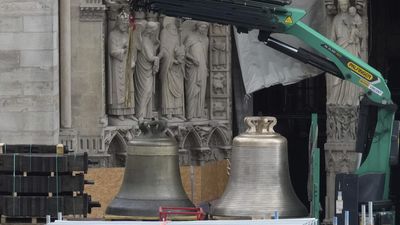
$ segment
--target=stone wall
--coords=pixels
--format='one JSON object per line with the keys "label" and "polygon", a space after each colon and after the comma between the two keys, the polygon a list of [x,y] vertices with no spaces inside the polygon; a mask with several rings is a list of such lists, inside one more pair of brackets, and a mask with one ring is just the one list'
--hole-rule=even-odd
{"label": "stone wall", "polygon": [[50,0],[1,0],[0,5],[0,104],[0,142],[10,143],[57,144],[59,135],[59,91],[58,34],[58,1]]}

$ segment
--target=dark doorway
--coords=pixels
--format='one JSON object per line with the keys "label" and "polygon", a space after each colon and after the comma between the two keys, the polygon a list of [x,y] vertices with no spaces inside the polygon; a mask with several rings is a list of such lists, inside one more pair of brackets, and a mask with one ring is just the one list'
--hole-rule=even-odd
{"label": "dark doorway", "polygon": [[[400,1],[396,0],[378,1],[369,0],[369,28],[370,32],[369,41],[370,41],[369,48],[369,63],[380,71],[388,82],[388,85],[392,95],[392,98],[396,104],[400,104],[400,22],[398,9],[400,8]],[[397,222],[396,224],[399,224],[400,212],[400,166],[396,165],[391,167],[391,178],[390,191],[391,199],[395,202],[397,214],[396,216]],[[396,120],[400,120],[399,109],[396,114]]]}
{"label": "dark doorway", "polygon": [[[400,7],[400,1],[396,0],[380,1],[374,1],[370,0],[369,15],[369,28],[370,32],[369,39],[370,43],[369,46],[369,63],[381,72],[384,77],[387,81],[392,94],[392,98],[396,104],[400,103],[400,19],[398,15],[398,10]],[[399,110],[396,114],[396,120],[400,119]]]}
{"label": "dark doorway", "polygon": [[318,124],[319,126],[319,140],[318,146],[321,150],[321,194],[321,205],[324,206],[325,184],[325,171],[323,145],[326,141],[325,127],[326,113],[326,93],[325,76],[320,75],[313,78],[304,80],[298,83],[286,86],[279,85],[258,91],[254,95],[254,114],[258,115],[275,116],[279,120],[275,130],[284,136],[288,139],[288,145],[290,172],[292,182],[298,196],[307,207],[309,207],[307,192],[308,164],[308,138],[312,113],[317,113],[319,118]]}

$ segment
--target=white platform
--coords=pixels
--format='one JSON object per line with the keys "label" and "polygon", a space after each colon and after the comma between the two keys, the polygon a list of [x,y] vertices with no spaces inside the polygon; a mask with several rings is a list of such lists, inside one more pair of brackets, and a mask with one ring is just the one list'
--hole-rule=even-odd
{"label": "white platform", "polygon": [[290,219],[268,220],[214,220],[192,221],[168,221],[164,222],[156,221],[149,222],[139,221],[68,221],[64,220],[59,222],[58,220],[54,222],[49,224],[50,225],[100,225],[104,224],[117,225],[158,225],[156,224],[163,225],[245,225],[249,224],[256,225],[312,225],[318,225],[318,220],[313,218],[302,218],[298,219]]}

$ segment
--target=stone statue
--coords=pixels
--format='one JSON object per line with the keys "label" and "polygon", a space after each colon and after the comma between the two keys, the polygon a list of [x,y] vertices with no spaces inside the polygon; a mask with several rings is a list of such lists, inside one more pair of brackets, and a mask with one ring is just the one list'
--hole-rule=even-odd
{"label": "stone statue", "polygon": [[[362,46],[363,39],[360,28],[362,23],[361,18],[357,13],[355,8],[350,6],[349,0],[339,0],[339,13],[334,17],[332,27],[331,39],[357,57],[363,58],[361,46]],[[330,75],[327,75],[327,104],[330,105],[358,106],[362,89],[349,82]]]}
{"label": "stone statue", "polygon": [[217,69],[222,69],[226,67],[226,52],[225,54],[226,48],[226,44],[224,39],[214,39],[212,42],[212,51],[213,55],[212,62],[213,67]]}
{"label": "stone statue", "polygon": [[207,66],[208,62],[208,52],[209,40],[207,36],[208,30],[208,23],[202,22],[196,22],[194,26],[194,30],[187,36],[184,42],[186,55],[185,58],[186,63],[185,67],[186,71],[185,76],[186,109],[186,116],[189,121],[195,118],[203,118],[204,116],[205,100],[207,79],[208,75],[208,70]]}
{"label": "stone statue", "polygon": [[350,7],[349,10],[349,14],[350,18],[349,22],[350,26],[350,40],[349,42],[354,44],[357,49],[356,48],[356,52],[361,52],[361,38],[362,40],[361,29],[362,21],[361,16],[357,14],[357,9],[354,7]]}
{"label": "stone statue", "polygon": [[111,96],[108,109],[108,113],[111,115],[118,116],[119,120],[124,120],[126,117],[134,119],[134,94],[133,71],[135,64],[135,58],[133,52],[133,38],[132,31],[129,27],[128,14],[123,12],[118,15],[116,24],[113,30],[110,32],[108,45],[109,49],[109,55],[111,83],[109,86],[110,96]]}
{"label": "stone statue", "polygon": [[152,98],[155,84],[154,79],[155,74],[159,71],[159,59],[156,53],[159,46],[159,42],[156,33],[158,29],[158,24],[151,21],[146,23],[143,32],[139,36],[139,40],[137,58],[135,70],[135,87],[136,93],[135,97],[136,113],[137,118],[141,121],[145,118],[151,118],[153,117],[152,113],[153,109],[152,104]]}
{"label": "stone statue", "polygon": [[183,45],[181,44],[180,35],[178,31],[177,22],[176,18],[170,17],[165,17],[163,21],[163,29],[161,30],[160,41],[161,42],[159,55],[160,61],[160,71],[161,95],[161,114],[169,120],[176,118],[184,120],[184,74],[185,50]]}

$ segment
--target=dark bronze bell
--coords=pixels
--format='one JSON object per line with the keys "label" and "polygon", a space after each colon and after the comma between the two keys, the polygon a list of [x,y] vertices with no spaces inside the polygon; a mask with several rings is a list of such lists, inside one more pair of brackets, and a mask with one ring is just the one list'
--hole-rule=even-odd
{"label": "dark bronze bell", "polygon": [[214,217],[231,217],[251,219],[252,218],[271,218],[274,214],[276,210],[281,218],[296,217],[302,217],[307,215],[306,207],[302,203],[297,197],[292,187],[290,179],[287,151],[287,142],[286,138],[274,132],[273,127],[277,122],[275,117],[246,117],[245,122],[249,127],[246,132],[234,138],[233,144],[230,175],[228,183],[223,195],[216,203],[212,205],[211,212]]}
{"label": "dark bronze bell", "polygon": [[159,210],[159,206],[172,207],[194,207],[192,203],[188,198],[183,188],[179,169],[178,148],[175,140],[166,136],[163,131],[165,130],[165,122],[160,121],[144,122],[140,125],[141,135],[128,143],[126,165],[123,183],[118,194],[107,208],[106,213],[107,216],[125,216],[132,219],[143,220],[158,220]]}

